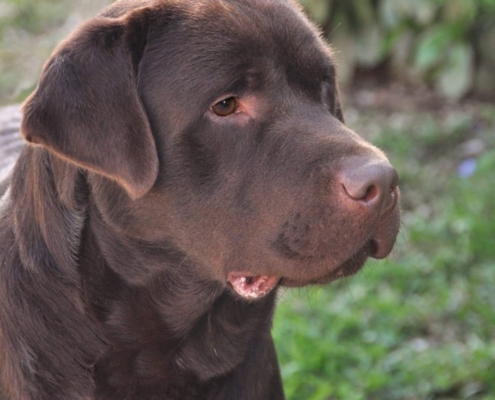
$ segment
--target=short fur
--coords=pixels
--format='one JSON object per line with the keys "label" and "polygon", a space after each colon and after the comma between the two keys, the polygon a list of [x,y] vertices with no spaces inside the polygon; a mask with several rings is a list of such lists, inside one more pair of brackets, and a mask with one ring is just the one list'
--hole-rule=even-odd
{"label": "short fur", "polygon": [[[329,49],[295,3],[283,0],[121,0],[84,24],[57,48],[43,69],[38,88],[24,104],[22,134],[31,144],[24,148],[11,178],[9,190],[0,204],[0,369],[2,400],[115,400],[202,399],[275,400],[284,398],[276,356],[270,333],[277,289],[253,301],[236,294],[228,277],[233,272],[280,277],[278,287],[324,283],[359,270],[368,256],[384,257],[392,247],[399,225],[396,183],[386,183],[394,193],[389,207],[366,207],[364,200],[349,199],[341,184],[364,164],[389,165],[384,154],[345,127],[335,80],[335,66]],[[211,105],[230,96],[238,98],[239,111],[224,118],[213,114]]]}

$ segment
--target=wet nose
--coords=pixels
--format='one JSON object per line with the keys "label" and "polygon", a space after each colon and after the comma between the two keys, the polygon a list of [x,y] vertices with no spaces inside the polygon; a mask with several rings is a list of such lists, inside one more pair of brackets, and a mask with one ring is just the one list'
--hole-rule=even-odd
{"label": "wet nose", "polygon": [[382,160],[373,161],[365,160],[354,160],[353,164],[346,167],[342,173],[341,183],[349,199],[371,208],[376,208],[383,212],[391,206],[395,200],[394,192],[398,185],[399,181],[398,175],[396,171],[388,161]]}

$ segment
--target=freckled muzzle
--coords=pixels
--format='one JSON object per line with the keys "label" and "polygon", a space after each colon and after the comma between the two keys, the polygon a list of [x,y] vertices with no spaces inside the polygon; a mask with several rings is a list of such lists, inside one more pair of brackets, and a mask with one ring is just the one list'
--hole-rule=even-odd
{"label": "freckled muzzle", "polygon": [[264,172],[248,172],[254,176],[264,176],[264,181],[256,181],[256,192],[250,193],[251,204],[258,212],[252,217],[253,229],[249,242],[240,241],[239,254],[246,254],[233,261],[234,271],[229,270],[227,278],[230,287],[241,297],[254,300],[263,297],[278,286],[298,287],[310,284],[321,284],[354,274],[362,268],[369,257],[378,259],[385,258],[393,248],[400,227],[399,188],[399,178],[396,171],[382,152],[363,140],[339,123],[331,134],[325,136],[317,132],[304,136],[305,131],[315,132],[301,127],[293,131],[284,125],[283,132],[298,132],[292,137],[284,138],[283,146],[273,150],[265,157]]}

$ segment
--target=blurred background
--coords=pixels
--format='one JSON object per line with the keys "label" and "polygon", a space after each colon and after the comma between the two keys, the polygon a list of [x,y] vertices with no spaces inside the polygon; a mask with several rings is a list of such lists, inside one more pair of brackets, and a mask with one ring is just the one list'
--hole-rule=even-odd
{"label": "blurred background", "polygon": [[[357,132],[385,150],[401,176],[403,225],[394,254],[386,261],[371,261],[359,275],[324,287],[282,291],[274,325],[274,332],[288,400],[399,400],[468,399],[495,400],[495,0],[303,0],[302,4],[332,45],[337,59],[346,121]],[[109,2],[93,0],[0,0],[0,105],[18,104],[34,89],[41,66],[53,48],[73,27]]]}

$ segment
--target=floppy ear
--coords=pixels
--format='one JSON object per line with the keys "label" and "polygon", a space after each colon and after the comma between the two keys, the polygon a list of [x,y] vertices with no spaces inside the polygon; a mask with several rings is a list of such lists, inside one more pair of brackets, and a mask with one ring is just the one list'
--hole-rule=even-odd
{"label": "floppy ear", "polygon": [[145,47],[148,29],[149,13],[147,9],[138,9],[119,19],[97,17],[87,22],[64,42],[59,47],[45,65],[36,91],[28,98],[23,107],[22,133],[29,142],[41,145],[67,161],[110,178],[122,186],[133,199],[141,197],[154,185],[158,172],[158,157],[154,140],[146,114],[137,92],[137,75],[138,65]]}

